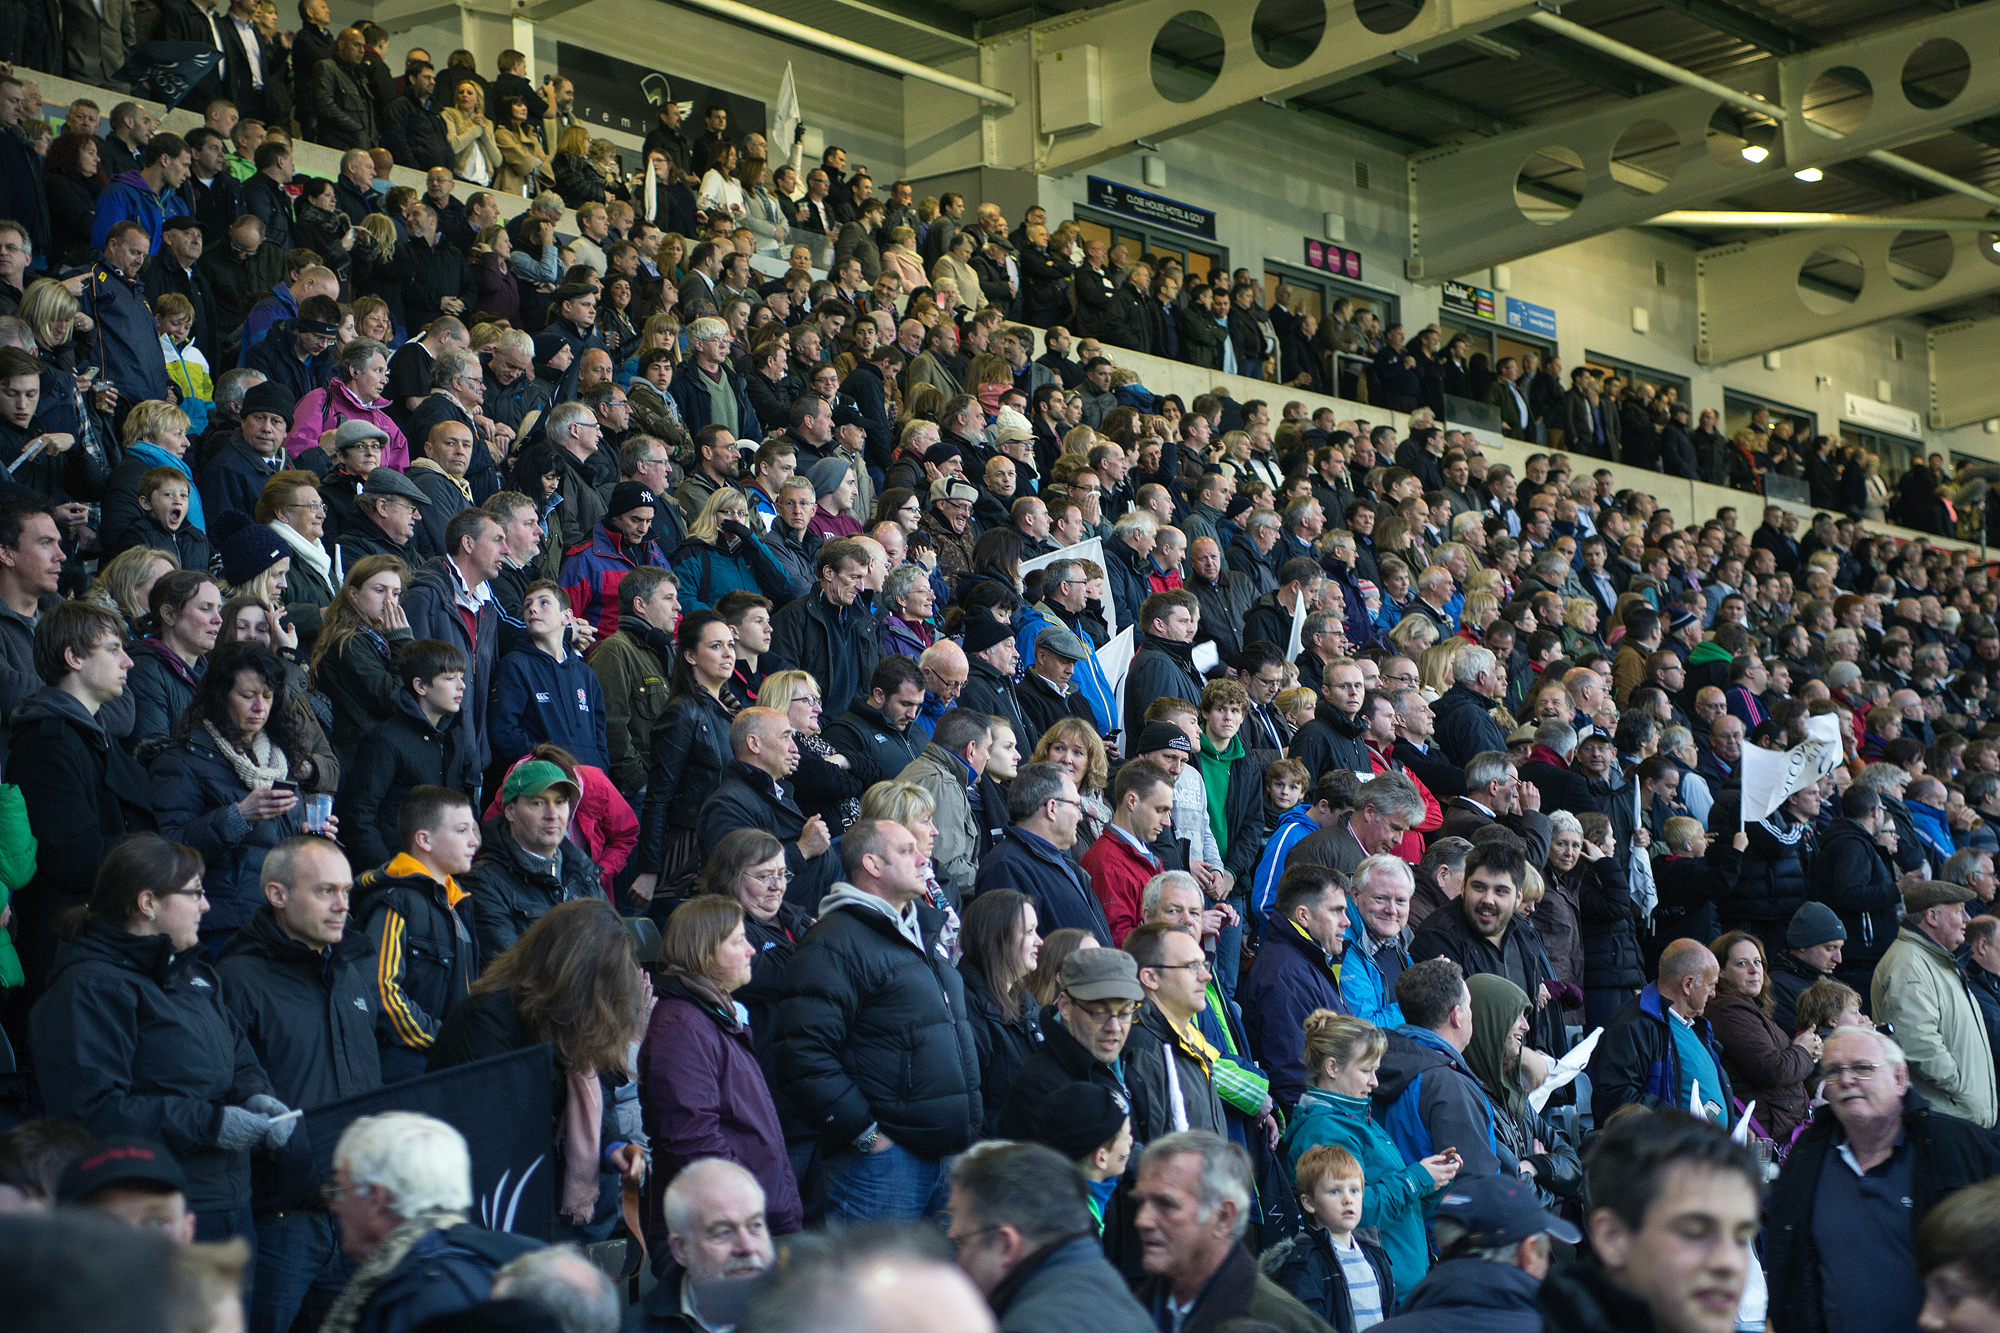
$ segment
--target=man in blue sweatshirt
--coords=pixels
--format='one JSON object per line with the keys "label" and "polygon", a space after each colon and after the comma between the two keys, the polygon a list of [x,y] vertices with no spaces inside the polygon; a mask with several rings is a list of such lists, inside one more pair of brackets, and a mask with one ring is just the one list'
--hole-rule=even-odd
{"label": "man in blue sweatshirt", "polygon": [[569,751],[580,764],[609,769],[604,700],[600,681],[581,656],[568,650],[565,641],[572,617],[569,599],[559,585],[547,579],[532,582],[524,593],[523,616],[531,641],[505,655],[495,675],[490,741],[494,762],[508,765],[544,742],[552,742]]}

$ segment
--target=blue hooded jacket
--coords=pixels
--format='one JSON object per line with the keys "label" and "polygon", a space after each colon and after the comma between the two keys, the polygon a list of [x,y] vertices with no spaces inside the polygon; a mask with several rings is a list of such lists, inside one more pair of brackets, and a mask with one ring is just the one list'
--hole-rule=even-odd
{"label": "blue hooded jacket", "polygon": [[147,229],[150,240],[150,252],[156,254],[160,251],[164,222],[169,218],[189,215],[188,206],[177,191],[170,190],[163,195],[155,193],[139,170],[119,173],[100,195],[93,221],[91,243],[94,249],[102,250],[112,228],[118,223],[129,220],[137,222]]}
{"label": "blue hooded jacket", "polygon": [[1909,799],[1906,795],[1904,803],[1913,825],[1927,849],[1936,855],[1939,864],[1933,869],[1941,869],[1943,860],[1948,860],[1957,849],[1955,839],[1949,827],[1944,810]]}
{"label": "blue hooded jacket", "polygon": [[1435,1031],[1407,1024],[1390,1032],[1388,1047],[1378,1070],[1379,1082],[1372,1096],[1374,1117],[1386,1130],[1406,1160],[1414,1163],[1448,1148],[1457,1148],[1464,1163],[1460,1173],[1467,1179],[1497,1174],[1500,1165],[1492,1108],[1478,1080],[1456,1050]]}
{"label": "blue hooded jacket", "polygon": [[1268,920],[1275,909],[1275,895],[1278,882],[1284,873],[1286,859],[1292,847],[1319,829],[1312,817],[1310,805],[1302,803],[1283,814],[1277,827],[1267,840],[1254,876],[1250,902],[1251,909],[1259,920]]}

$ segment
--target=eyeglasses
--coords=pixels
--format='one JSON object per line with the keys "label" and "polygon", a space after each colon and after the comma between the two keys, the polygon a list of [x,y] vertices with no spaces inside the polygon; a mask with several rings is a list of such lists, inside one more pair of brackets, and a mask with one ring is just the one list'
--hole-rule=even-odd
{"label": "eyeglasses", "polygon": [[374,1188],[370,1184],[356,1183],[345,1186],[333,1184],[326,1184],[319,1187],[320,1196],[329,1205],[337,1203],[348,1193]]}
{"label": "eyeglasses", "polygon": [[1139,1011],[1139,1005],[1133,1005],[1112,1009],[1107,1009],[1077,1001],[1072,998],[1075,1009],[1100,1026],[1116,1022],[1129,1024],[1134,1021]]}
{"label": "eyeglasses", "polygon": [[1882,1067],[1879,1063],[1855,1063],[1857,1064],[1829,1066],[1824,1069],[1823,1073],[1827,1082],[1833,1083],[1851,1081],[1857,1084],[1865,1084],[1871,1081]]}
{"label": "eyeglasses", "polygon": [[311,513],[324,514],[327,510],[327,505],[322,501],[320,502],[298,502],[289,507],[293,509],[304,510]]}
{"label": "eyeglasses", "polygon": [[996,1225],[981,1228],[971,1232],[960,1235],[948,1235],[947,1239],[952,1246],[955,1252],[961,1251],[964,1247],[980,1237],[1002,1229]]}
{"label": "eyeglasses", "polygon": [[1212,975],[1213,971],[1206,959],[1190,963],[1147,965],[1151,970],[1158,971],[1190,969],[1199,973],[1208,973]]}
{"label": "eyeglasses", "polygon": [[759,873],[753,873],[748,876],[751,881],[765,887],[774,887],[788,884],[792,881],[793,877],[788,871],[780,870],[771,872]]}

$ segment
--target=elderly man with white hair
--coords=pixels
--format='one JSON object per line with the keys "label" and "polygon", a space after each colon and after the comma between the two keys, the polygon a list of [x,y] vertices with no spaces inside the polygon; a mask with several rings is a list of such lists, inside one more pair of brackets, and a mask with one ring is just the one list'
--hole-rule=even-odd
{"label": "elderly man with white hair", "polygon": [[771,1266],[775,1249],[767,1226],[765,1193],[755,1176],[737,1163],[718,1158],[703,1158],[687,1164],[667,1186],[662,1205],[669,1243],[657,1249],[652,1259],[660,1281],[643,1300],[629,1327],[636,1333],[722,1333],[731,1322],[702,1311],[701,1298],[706,1293],[714,1304],[719,1283],[753,1278]]}
{"label": "elderly man with white hair", "polygon": [[1355,868],[1350,880],[1347,936],[1349,943],[1340,968],[1340,988],[1352,1014],[1387,1030],[1401,1026],[1404,1020],[1395,998],[1396,980],[1411,962],[1409,948],[1413,933],[1409,926],[1410,907],[1416,887],[1410,864],[1392,853],[1370,855]]}
{"label": "elderly man with white hair", "polygon": [[321,1326],[324,1333],[409,1333],[434,1316],[462,1310],[489,1298],[497,1269],[541,1244],[536,1241],[479,1227],[467,1219],[473,1202],[470,1157],[464,1140],[455,1128],[428,1116],[399,1111],[359,1118],[349,1125],[336,1144],[329,1207],[339,1224],[343,1251],[360,1265]]}
{"label": "elderly man with white hair", "polygon": [[623,1300],[603,1271],[576,1246],[564,1244],[528,1252],[508,1262],[494,1276],[491,1299],[532,1302],[555,1317],[561,1333],[618,1333],[623,1317]]}
{"label": "elderly man with white hair", "polygon": [[1506,735],[1489,712],[1501,698],[1507,685],[1505,672],[1490,649],[1472,648],[1460,652],[1453,663],[1454,685],[1438,699],[1434,707],[1437,741],[1450,763],[1462,767],[1479,753],[1490,751],[1506,752]]}
{"label": "elderly man with white hair", "polygon": [[1817,1115],[1793,1145],[1771,1194],[1766,1232],[1771,1318],[1775,1327],[1827,1329],[1915,1328],[1925,1295],[1915,1261],[1915,1231],[1932,1208],[1953,1191],[2000,1174],[2000,1138],[1958,1117],[1934,1110],[1922,1096],[1912,1097],[1909,1064],[1900,1044],[1869,1026],[1838,1027],[1825,1039],[1821,1057],[1828,1114]]}

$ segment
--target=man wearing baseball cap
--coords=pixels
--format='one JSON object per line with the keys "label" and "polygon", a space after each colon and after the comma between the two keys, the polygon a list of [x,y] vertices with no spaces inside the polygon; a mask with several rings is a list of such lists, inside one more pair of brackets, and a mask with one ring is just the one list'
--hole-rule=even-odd
{"label": "man wearing baseball cap", "polygon": [[70,1163],[59,1178],[56,1195],[58,1206],[86,1208],[112,1217],[139,1229],[155,1231],[182,1244],[193,1243],[197,1217],[187,1208],[186,1177],[180,1165],[162,1145],[138,1138],[113,1138],[93,1146]]}
{"label": "man wearing baseball cap", "polygon": [[1022,1067],[1010,1088],[1000,1117],[999,1132],[1004,1138],[1048,1141],[1036,1132],[1039,1125],[1047,1133],[1038,1109],[1061,1089],[1083,1082],[1107,1089],[1129,1104],[1130,1096],[1123,1073],[1124,1051],[1145,994],[1139,982],[1137,961],[1131,955],[1110,947],[1085,947],[1063,961],[1054,1014],[1042,1018],[1043,1043]]}
{"label": "man wearing baseball cap", "polygon": [[339,331],[340,308],[331,297],[313,295],[301,302],[296,316],[276,322],[267,336],[249,349],[243,360],[245,367],[263,372],[271,383],[283,385],[296,399],[328,386],[334,367],[333,347]]}
{"label": "man wearing baseball cap", "polygon": [[600,639],[618,630],[619,612],[618,585],[627,573],[641,567],[669,569],[666,556],[649,536],[660,500],[643,482],[628,479],[613,486],[606,514],[595,526],[588,544],[570,549],[562,564],[559,579],[577,616],[594,627]]}
{"label": "man wearing baseball cap", "polygon": [[514,766],[501,786],[501,821],[486,826],[497,834],[486,841],[462,883],[475,903],[475,931],[482,958],[496,958],[555,905],[574,899],[604,899],[599,872],[587,854],[567,838],[568,824],[581,795],[578,785],[561,767],[547,760],[528,758]]}
{"label": "man wearing baseball cap", "polygon": [[1530,1181],[1489,1176],[1454,1180],[1438,1199],[1432,1223],[1441,1258],[1404,1301],[1398,1316],[1377,1327],[1399,1333],[1540,1333],[1543,1320],[1535,1299],[1550,1268],[1553,1241],[1575,1246],[1582,1239],[1576,1227],[1544,1210]]}

